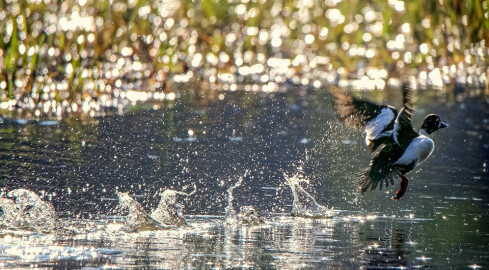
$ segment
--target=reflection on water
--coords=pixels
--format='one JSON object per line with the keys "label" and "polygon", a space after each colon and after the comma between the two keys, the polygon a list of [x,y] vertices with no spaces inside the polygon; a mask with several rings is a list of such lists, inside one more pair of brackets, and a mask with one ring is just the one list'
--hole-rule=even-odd
{"label": "reflection on water", "polygon": [[[394,267],[401,269],[424,269],[431,268],[429,261],[431,259],[423,255],[416,254],[416,242],[407,242],[403,231],[398,228],[388,228],[392,231],[390,237],[382,238],[378,238],[374,237],[372,240],[372,244],[370,244],[362,251],[360,263],[365,269],[388,269]],[[415,258],[416,255],[421,256]]]}
{"label": "reflection on water", "polygon": [[[380,268],[440,268],[465,269],[472,265],[488,267],[489,256],[484,246],[488,243],[488,149],[489,113],[487,103],[477,97],[454,98],[437,91],[421,92],[413,121],[417,127],[425,113],[436,112],[450,123],[450,128],[434,137],[436,151],[411,177],[410,192],[402,202],[393,202],[388,195],[394,191],[370,193],[358,198],[355,189],[354,175],[368,164],[370,157],[363,144],[362,134],[345,129],[335,121],[326,91],[299,88],[277,93],[225,92],[213,97],[183,90],[180,99],[156,109],[136,110],[123,116],[115,115],[89,119],[70,117],[50,125],[4,118],[0,124],[0,179],[3,194],[2,203],[15,203],[8,193],[18,188],[33,190],[43,202],[52,204],[61,227],[51,233],[14,226],[2,228],[0,235],[0,261],[2,267],[57,266],[70,268],[84,266],[175,268],[217,268],[244,267],[288,269],[307,268],[337,269]],[[335,207],[333,218],[317,219],[291,216],[297,201],[283,173],[294,175],[298,170],[297,164],[301,164],[301,174],[308,182],[300,202],[310,199],[313,205]],[[158,220],[155,213],[160,210],[189,224],[180,228],[127,229],[127,212],[121,211],[117,194],[123,196],[141,216]],[[372,92],[370,98],[398,105],[402,98],[397,91],[390,89],[384,92]],[[241,222],[228,223],[230,213],[242,214]],[[4,209],[3,218],[13,213]]]}
{"label": "reflection on water", "polygon": [[64,267],[98,266],[113,267],[128,267],[132,266],[160,268],[200,268],[263,267],[275,269],[295,269],[307,267],[332,269],[343,268],[423,268],[431,266],[430,258],[418,249],[417,243],[407,241],[405,237],[413,237],[413,233],[402,231],[414,226],[405,221],[379,218],[374,221],[349,223],[342,219],[313,219],[285,216],[271,216],[265,226],[227,226],[222,218],[207,216],[189,216],[189,228],[175,230],[157,230],[133,232],[124,232],[122,220],[114,219],[105,221],[85,220],[64,220],[67,230],[53,234],[38,234],[19,231],[6,231],[1,240],[2,253],[0,257],[3,267],[27,266],[34,265],[41,267],[59,266]]}

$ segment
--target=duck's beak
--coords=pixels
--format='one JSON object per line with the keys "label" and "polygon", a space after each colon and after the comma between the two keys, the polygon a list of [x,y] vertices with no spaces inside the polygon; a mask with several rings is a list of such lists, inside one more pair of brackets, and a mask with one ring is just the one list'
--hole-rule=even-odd
{"label": "duck's beak", "polygon": [[440,128],[444,128],[448,127],[448,124],[443,122],[441,122],[440,125],[439,129]]}

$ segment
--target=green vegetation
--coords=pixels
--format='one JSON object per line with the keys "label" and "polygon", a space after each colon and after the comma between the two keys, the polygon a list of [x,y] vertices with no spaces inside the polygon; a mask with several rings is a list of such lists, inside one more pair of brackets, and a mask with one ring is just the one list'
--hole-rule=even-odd
{"label": "green vegetation", "polygon": [[[361,77],[367,67],[376,67],[388,73],[381,78],[397,77],[409,68],[429,72],[439,67],[444,75],[454,78],[459,70],[476,75],[479,81],[484,81],[487,72],[489,31],[489,0],[398,1],[284,0],[201,1],[151,0],[110,1],[100,0],[59,1],[55,0],[0,0],[0,99],[3,108],[11,109],[15,107],[36,109],[38,114],[54,112],[58,115],[67,111],[96,111],[104,107],[123,107],[124,91],[135,89],[152,93],[173,91],[169,82],[197,81],[212,84],[220,83],[218,74],[237,74],[237,83],[284,82],[284,77],[311,78],[315,70]],[[291,65],[281,75],[270,69],[269,58],[290,59]],[[240,70],[242,66],[252,67],[256,64],[256,73]],[[253,73],[269,77],[252,78]],[[179,79],[173,74],[187,74]]]}

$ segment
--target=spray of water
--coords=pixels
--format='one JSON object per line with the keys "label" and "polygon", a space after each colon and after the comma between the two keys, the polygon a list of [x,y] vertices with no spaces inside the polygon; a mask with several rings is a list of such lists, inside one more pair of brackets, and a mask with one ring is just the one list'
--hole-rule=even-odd
{"label": "spray of water", "polygon": [[128,210],[128,214],[125,219],[126,229],[127,231],[132,232],[146,230],[150,230],[167,229],[167,227],[147,214],[141,204],[136,201],[127,193],[117,192],[118,197],[121,210]]}
{"label": "spray of water", "polygon": [[233,204],[234,198],[234,197],[233,193],[235,188],[240,187],[243,181],[244,177],[239,177],[238,181],[229,187],[227,191],[228,195],[228,202],[226,207],[225,208],[225,215],[226,223],[231,224],[238,224],[238,217],[237,212]]}
{"label": "spray of water", "polygon": [[244,206],[240,207],[240,211],[239,215],[233,203],[234,201],[234,197],[233,193],[235,189],[241,186],[244,178],[248,175],[249,171],[246,171],[243,177],[239,177],[238,181],[229,187],[227,191],[228,195],[228,201],[227,205],[225,209],[225,220],[228,225],[262,225],[266,223],[258,214],[253,206]]}
{"label": "spray of water", "polygon": [[156,209],[151,212],[150,216],[162,224],[169,226],[183,227],[187,227],[188,225],[183,215],[183,207],[178,201],[179,196],[187,196],[187,193],[182,192],[173,190],[166,190],[161,194],[161,198],[159,204]]}
{"label": "spray of water", "polygon": [[292,215],[296,216],[312,218],[329,218],[333,216],[333,210],[325,206],[319,204],[314,197],[310,194],[302,187],[301,183],[309,184],[309,180],[301,173],[299,172],[293,175],[288,175],[284,173],[285,180],[287,185],[291,188],[293,195],[293,207],[291,213]]}
{"label": "spray of water", "polygon": [[189,226],[184,217],[182,205],[178,203],[179,196],[187,196],[187,193],[171,190],[166,190],[161,194],[161,198],[158,206],[148,215],[141,204],[135,200],[127,193],[118,192],[117,194],[121,210],[129,210],[125,220],[127,230],[131,232],[137,231],[150,230],[172,229]]}
{"label": "spray of water", "polygon": [[56,225],[58,222],[58,218],[54,208],[51,203],[43,201],[36,193],[26,189],[16,189],[9,192],[7,196],[11,198],[0,198],[0,207],[3,213],[0,220],[0,225],[5,228],[12,228],[37,231],[38,232],[51,232],[56,230]]}
{"label": "spray of water", "polygon": [[258,215],[258,214],[253,206],[243,206],[240,208],[240,212],[238,216],[239,222],[239,224],[256,226],[260,225],[264,225],[265,223],[264,219]]}

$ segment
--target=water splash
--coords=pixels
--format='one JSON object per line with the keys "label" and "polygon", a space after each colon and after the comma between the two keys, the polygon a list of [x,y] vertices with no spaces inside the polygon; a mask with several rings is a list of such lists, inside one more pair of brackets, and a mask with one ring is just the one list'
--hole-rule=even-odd
{"label": "water splash", "polygon": [[226,207],[225,208],[225,217],[226,223],[231,224],[238,224],[239,221],[237,212],[233,204],[234,198],[233,192],[235,188],[240,187],[242,184],[244,177],[239,177],[238,181],[229,187],[227,191],[228,195],[228,202]]}
{"label": "water splash", "polygon": [[256,226],[265,224],[265,222],[262,217],[260,217],[253,206],[242,206],[240,209],[240,213],[238,216],[239,224]]}
{"label": "water splash", "polygon": [[125,220],[126,230],[130,232],[140,231],[145,230],[151,230],[166,229],[167,227],[146,213],[143,208],[141,204],[136,201],[127,193],[117,192],[118,197],[121,210],[127,209],[129,212]]}
{"label": "water splash", "polygon": [[173,190],[166,190],[161,194],[161,198],[159,204],[156,209],[151,212],[150,216],[162,224],[170,226],[183,227],[187,227],[188,225],[183,215],[183,207],[178,201],[179,196],[187,196],[187,193]]}
{"label": "water splash", "polygon": [[6,197],[0,198],[0,207],[3,213],[0,220],[0,226],[6,228],[11,228],[29,230],[33,230],[39,232],[51,232],[55,230],[58,222],[58,218],[55,210],[51,203],[43,201],[35,192],[23,188],[10,191],[7,196],[14,199],[4,198]]}
{"label": "water splash", "polygon": [[128,210],[128,214],[125,219],[126,229],[131,232],[137,231],[152,230],[171,229],[183,227],[187,227],[188,225],[183,215],[183,206],[177,202],[179,195],[187,195],[186,193],[172,190],[166,190],[161,194],[161,199],[157,208],[152,211],[151,214],[147,214],[142,205],[134,199],[127,193],[118,192],[117,195],[118,196],[121,210]]}
{"label": "water splash", "polygon": [[314,218],[329,218],[333,216],[333,210],[325,206],[319,204],[314,197],[307,192],[301,185],[301,183],[309,184],[309,180],[300,172],[291,176],[284,173],[285,180],[287,185],[291,188],[293,195],[293,207],[291,213],[292,215],[296,216]]}
{"label": "water splash", "polygon": [[228,195],[228,203],[225,209],[225,220],[227,224],[232,225],[262,225],[266,223],[256,212],[255,208],[252,206],[241,206],[239,215],[233,203],[234,201],[234,196],[233,194],[234,190],[242,185],[244,178],[248,175],[249,171],[246,171],[243,177],[239,177],[238,181],[229,187],[227,191]]}

